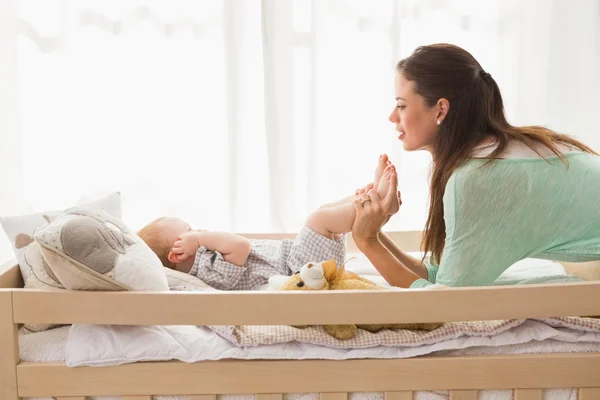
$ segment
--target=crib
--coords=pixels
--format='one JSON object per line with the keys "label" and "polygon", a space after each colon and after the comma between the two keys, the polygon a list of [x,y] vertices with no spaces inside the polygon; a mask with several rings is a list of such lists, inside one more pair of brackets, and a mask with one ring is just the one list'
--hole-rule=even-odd
{"label": "crib", "polygon": [[[469,356],[462,357],[428,356],[404,359],[320,360],[229,360],[186,363],[176,361],[142,362],[111,367],[85,367],[69,368],[57,362],[22,362],[19,358],[18,329],[21,323],[35,323],[146,325],[278,325],[471,321],[518,318],[600,315],[600,283],[592,282],[555,285],[530,285],[523,287],[458,288],[439,290],[352,292],[294,292],[276,293],[254,292],[204,293],[176,292],[49,292],[24,289],[18,265],[6,265],[0,272],[0,400],[49,396],[62,400],[83,400],[93,396],[122,396],[127,400],[150,400],[157,395],[188,395],[191,400],[215,400],[218,395],[252,393],[257,400],[277,400],[287,393],[319,393],[322,400],[343,400],[352,392],[384,392],[386,400],[409,400],[417,390],[449,390],[452,400],[478,399],[478,391],[486,389],[511,389],[518,400],[542,399],[542,390],[548,388],[577,388],[579,400],[600,399],[600,353],[532,354]],[[394,232],[389,235],[406,251],[419,251],[420,232]],[[252,238],[280,238],[294,235],[245,235]],[[355,249],[350,237],[348,247]]]}

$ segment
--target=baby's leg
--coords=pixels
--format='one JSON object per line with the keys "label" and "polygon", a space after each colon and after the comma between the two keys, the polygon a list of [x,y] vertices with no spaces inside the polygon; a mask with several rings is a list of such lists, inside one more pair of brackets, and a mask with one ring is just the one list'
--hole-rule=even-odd
{"label": "baby's leg", "polygon": [[[375,172],[374,180],[371,184],[367,186],[365,192],[369,190],[367,189],[373,188],[377,190],[386,168],[390,163],[388,156],[385,154],[380,156]],[[356,196],[349,196],[336,202],[330,203],[323,205],[318,208],[327,208],[334,207],[353,202]],[[383,189],[383,193],[387,193],[387,186]]]}
{"label": "baby's leg", "polygon": [[341,205],[316,209],[308,218],[306,222],[306,226],[316,232],[330,239],[338,239],[342,234],[351,232],[356,213],[353,202],[349,202]]}
{"label": "baby's leg", "polygon": [[352,204],[355,198],[354,194],[353,196],[349,196],[338,201],[330,203],[325,204],[319,207],[319,209],[326,208],[336,207],[345,204],[349,203]]}

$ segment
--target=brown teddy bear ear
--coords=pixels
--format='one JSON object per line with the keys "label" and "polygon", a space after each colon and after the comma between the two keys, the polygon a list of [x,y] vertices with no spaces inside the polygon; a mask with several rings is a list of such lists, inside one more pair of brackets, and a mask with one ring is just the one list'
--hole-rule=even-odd
{"label": "brown teddy bear ear", "polygon": [[15,238],[15,248],[20,249],[27,246],[33,242],[34,240],[30,235],[24,234],[20,233],[22,234],[18,234]]}
{"label": "brown teddy bear ear", "polygon": [[336,278],[338,274],[336,261],[332,259],[329,260],[322,263],[322,264],[326,281],[330,282]]}

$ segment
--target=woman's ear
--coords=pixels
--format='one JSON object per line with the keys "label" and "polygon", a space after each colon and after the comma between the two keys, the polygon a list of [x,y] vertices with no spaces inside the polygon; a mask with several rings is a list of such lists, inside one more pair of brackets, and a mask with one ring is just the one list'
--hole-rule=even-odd
{"label": "woman's ear", "polygon": [[442,125],[441,124],[447,116],[450,107],[450,103],[447,99],[443,98],[440,98],[436,104],[437,108],[437,113],[436,117],[438,125]]}

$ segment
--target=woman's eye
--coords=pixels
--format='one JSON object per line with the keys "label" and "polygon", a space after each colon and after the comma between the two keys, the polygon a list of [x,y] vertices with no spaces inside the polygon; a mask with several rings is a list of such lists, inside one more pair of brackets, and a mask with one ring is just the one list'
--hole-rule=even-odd
{"label": "woman's eye", "polygon": [[397,105],[397,108],[401,110],[405,108],[407,106],[401,105]]}

